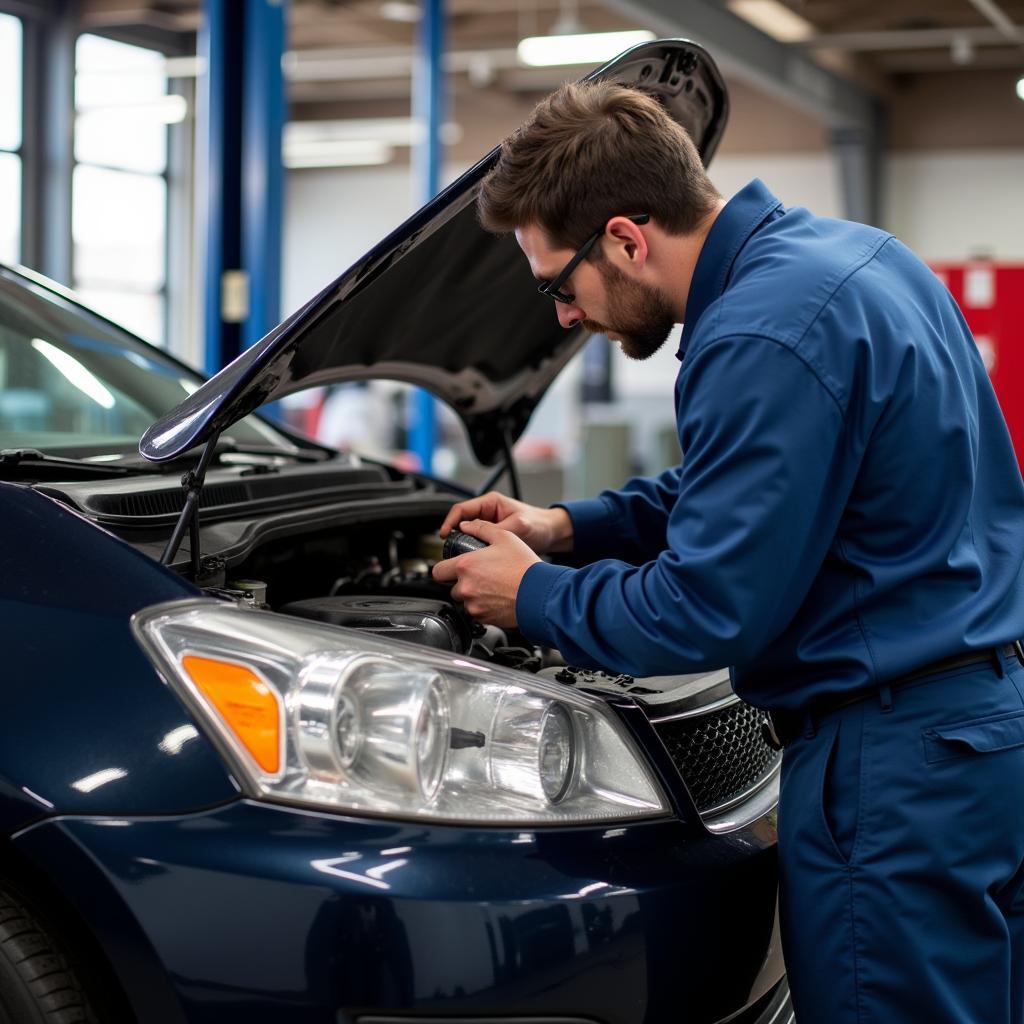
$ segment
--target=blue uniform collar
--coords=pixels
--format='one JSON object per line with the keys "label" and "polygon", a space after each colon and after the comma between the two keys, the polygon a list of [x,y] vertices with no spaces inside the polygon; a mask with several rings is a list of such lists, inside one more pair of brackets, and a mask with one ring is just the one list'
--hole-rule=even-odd
{"label": "blue uniform collar", "polygon": [[763,221],[782,204],[767,188],[760,179],[754,179],[734,196],[721,211],[715,220],[700,251],[687,297],[685,321],[677,357],[682,360],[694,329],[704,310],[723,293],[736,256],[750,236]]}

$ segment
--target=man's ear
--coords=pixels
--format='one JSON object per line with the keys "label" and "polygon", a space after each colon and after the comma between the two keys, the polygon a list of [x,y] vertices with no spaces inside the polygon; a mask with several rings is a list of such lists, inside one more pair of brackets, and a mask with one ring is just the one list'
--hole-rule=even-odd
{"label": "man's ear", "polygon": [[646,264],[649,254],[648,241],[641,227],[625,216],[615,216],[606,223],[604,246],[605,258],[628,266],[635,270],[640,269]]}

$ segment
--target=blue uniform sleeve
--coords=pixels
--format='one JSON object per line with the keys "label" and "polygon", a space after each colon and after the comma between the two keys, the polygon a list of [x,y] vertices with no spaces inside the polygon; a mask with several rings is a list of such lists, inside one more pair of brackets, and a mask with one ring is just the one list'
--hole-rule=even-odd
{"label": "blue uniform sleeve", "polygon": [[610,558],[576,569],[539,563],[526,571],[515,602],[519,627],[529,639],[558,648],[570,663],[641,676],[687,672],[744,663],[758,654],[791,621],[829,551],[851,485],[842,470],[845,439],[843,413],[832,392],[797,352],[769,338],[740,336],[715,340],[687,354],[677,392],[680,439],[685,454],[660,554],[639,566]]}
{"label": "blue uniform sleeve", "polygon": [[619,490],[607,490],[592,498],[579,501],[559,503],[568,512],[573,524],[573,549],[571,557],[574,564],[583,564],[611,555],[637,565],[656,557],[666,547],[668,520],[679,493],[680,466],[673,466],[654,478],[637,477],[630,480]]}

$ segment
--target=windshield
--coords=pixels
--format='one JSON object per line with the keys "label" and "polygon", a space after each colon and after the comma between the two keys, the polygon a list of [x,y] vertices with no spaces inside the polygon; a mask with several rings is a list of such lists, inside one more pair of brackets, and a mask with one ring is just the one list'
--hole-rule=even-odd
{"label": "windshield", "polygon": [[[203,379],[158,351],[50,291],[0,268],[0,448],[33,448],[76,457],[136,455],[139,438],[151,424],[200,387]],[[232,438],[242,444],[277,445],[289,450],[294,446],[276,430],[250,416],[231,427]]]}

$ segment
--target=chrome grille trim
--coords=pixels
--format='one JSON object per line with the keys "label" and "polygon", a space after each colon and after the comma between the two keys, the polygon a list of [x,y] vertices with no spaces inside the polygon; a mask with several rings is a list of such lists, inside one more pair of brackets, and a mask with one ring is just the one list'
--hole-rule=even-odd
{"label": "chrome grille trim", "polygon": [[782,756],[767,743],[762,730],[763,712],[731,694],[697,710],[691,709],[651,721],[703,820],[727,816],[730,810],[752,801],[760,805],[759,794],[776,784]]}
{"label": "chrome grille trim", "polygon": [[665,723],[669,723],[685,719],[703,716],[725,708],[733,704],[740,703],[740,698],[734,694],[729,695],[715,702],[673,714],[650,719],[655,726]]}

